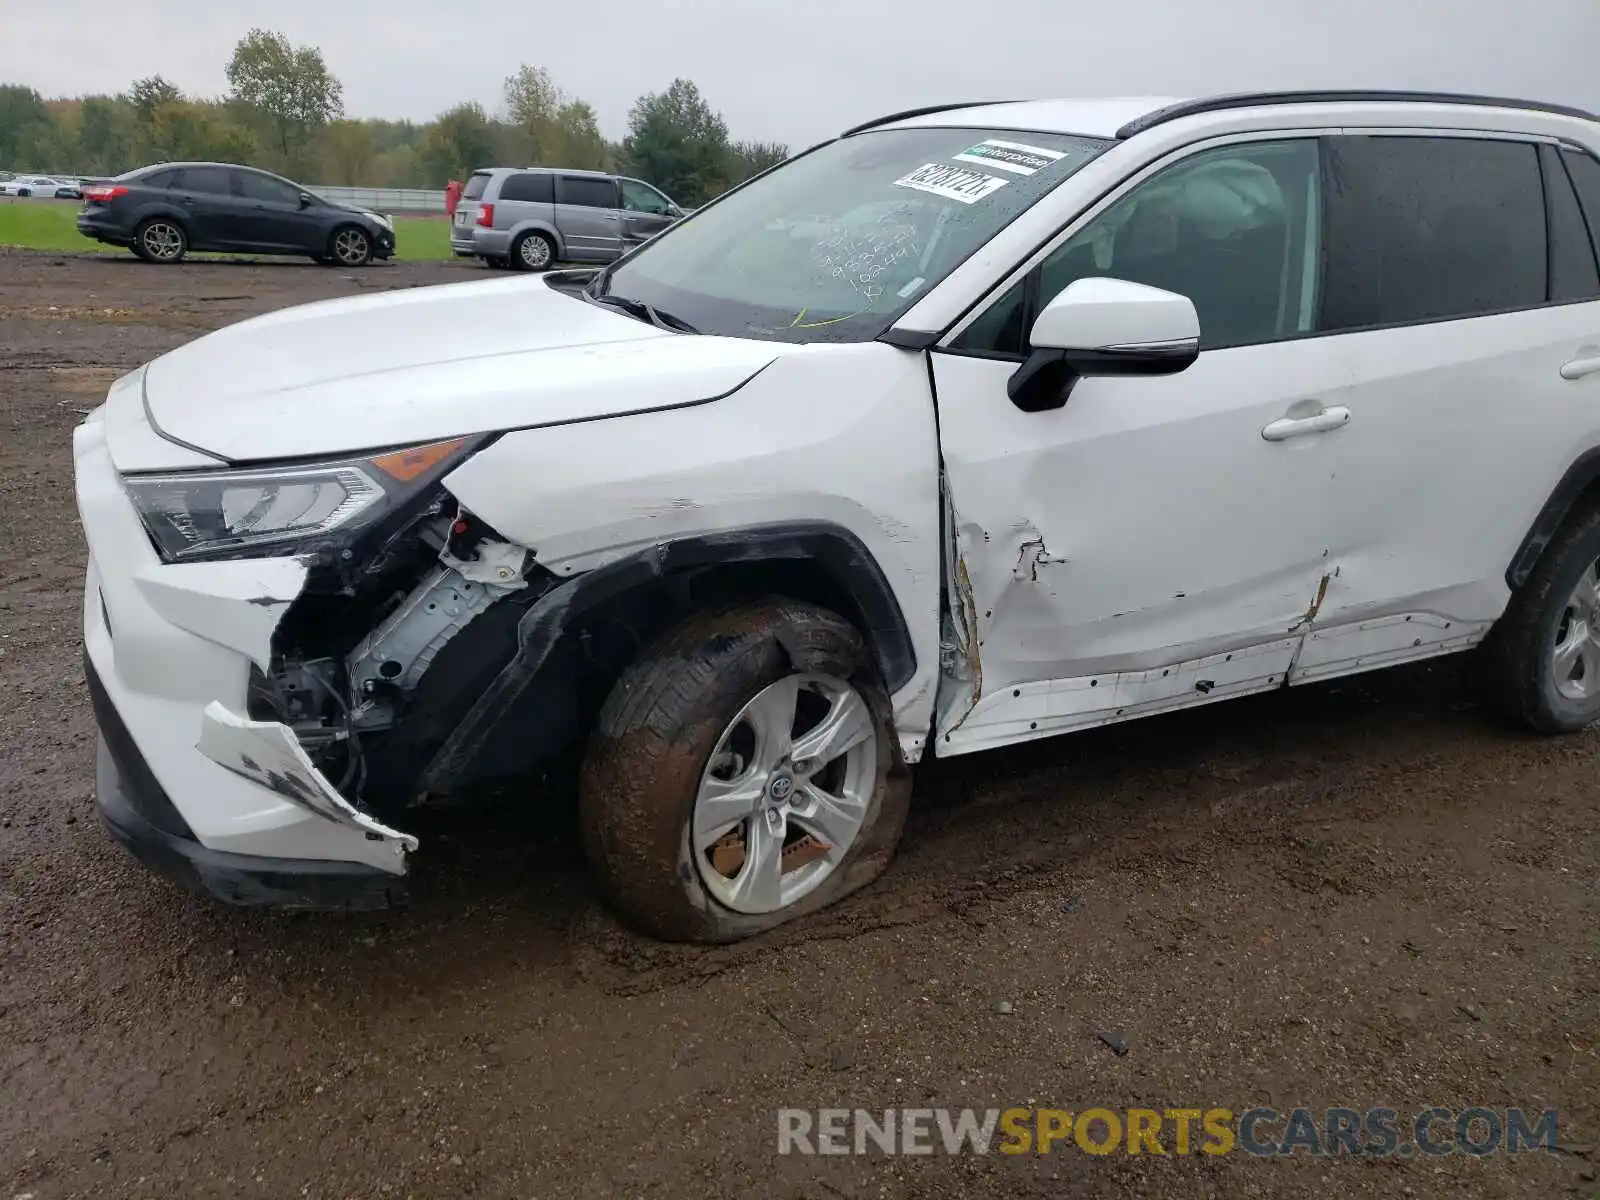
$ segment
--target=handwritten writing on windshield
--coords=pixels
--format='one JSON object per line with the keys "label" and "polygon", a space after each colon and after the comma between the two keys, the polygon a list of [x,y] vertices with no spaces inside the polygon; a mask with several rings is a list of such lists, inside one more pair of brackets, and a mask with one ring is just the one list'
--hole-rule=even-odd
{"label": "handwritten writing on windshield", "polygon": [[921,251],[912,227],[897,222],[836,230],[818,241],[811,250],[811,257],[825,278],[843,282],[870,304],[884,294],[883,278],[895,267],[916,257]]}

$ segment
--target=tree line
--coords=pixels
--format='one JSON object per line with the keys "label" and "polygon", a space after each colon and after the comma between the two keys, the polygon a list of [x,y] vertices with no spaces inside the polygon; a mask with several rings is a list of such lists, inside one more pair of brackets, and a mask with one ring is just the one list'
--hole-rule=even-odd
{"label": "tree line", "polygon": [[207,160],[258,166],[310,184],[439,188],[478,167],[493,165],[547,165],[630,173],[654,183],[682,204],[695,206],[787,157],[785,145],[733,140],[722,115],[710,106],[692,81],[679,78],[661,92],[641,95],[630,110],[627,135],[619,142],[606,139],[590,104],[565,92],[542,66],[524,65],[504,81],[502,106],[493,113],[474,101],[457,105],[429,122],[346,118],[342,86],[316,46],[294,46],[280,33],[254,28],[238,42],[227,65],[228,92],[217,99],[189,96],[158,74],[139,80],[124,93],[49,100],[27,86],[0,83],[0,169],[108,176],[157,161]]}

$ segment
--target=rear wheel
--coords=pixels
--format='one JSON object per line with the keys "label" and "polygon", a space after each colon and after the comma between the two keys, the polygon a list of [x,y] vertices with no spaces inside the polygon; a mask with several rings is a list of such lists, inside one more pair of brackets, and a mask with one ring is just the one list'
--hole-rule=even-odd
{"label": "rear wheel", "polygon": [[1568,733],[1600,721],[1600,507],[1575,515],[1550,543],[1532,573],[1513,598],[1483,647],[1485,699],[1513,721],[1540,733]]}
{"label": "rear wheel", "polygon": [[371,240],[363,230],[354,226],[344,226],[335,231],[330,242],[330,255],[332,264],[346,267],[360,267],[366,265],[372,257],[372,247]]}
{"label": "rear wheel", "polygon": [[728,943],[831,904],[876,878],[887,864],[904,823],[911,785],[893,731],[889,702],[863,638],[851,625],[826,610],[779,599],[695,617],[668,634],[623,674],[603,708],[589,744],[580,785],[580,817],[587,854],[609,899],[626,918],[658,937]]}
{"label": "rear wheel", "polygon": [[553,263],[555,255],[554,245],[546,235],[535,232],[522,234],[511,247],[510,262],[515,269],[524,270],[544,270]]}
{"label": "rear wheel", "polygon": [[152,218],[142,223],[136,231],[132,247],[136,255],[148,262],[171,264],[181,261],[187,251],[188,246],[187,237],[182,227],[175,221],[165,218]]}

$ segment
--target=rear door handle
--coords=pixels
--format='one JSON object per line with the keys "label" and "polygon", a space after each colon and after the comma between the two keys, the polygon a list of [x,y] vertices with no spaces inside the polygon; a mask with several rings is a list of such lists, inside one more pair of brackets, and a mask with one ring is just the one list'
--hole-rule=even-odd
{"label": "rear door handle", "polygon": [[1600,373],[1600,356],[1579,358],[1568,362],[1561,367],[1560,372],[1563,379],[1570,381],[1578,380],[1592,374]]}
{"label": "rear door handle", "polygon": [[1350,411],[1345,406],[1330,406],[1313,415],[1302,418],[1281,418],[1269,423],[1261,429],[1261,435],[1265,440],[1277,442],[1296,437],[1328,431],[1341,427],[1350,420]]}

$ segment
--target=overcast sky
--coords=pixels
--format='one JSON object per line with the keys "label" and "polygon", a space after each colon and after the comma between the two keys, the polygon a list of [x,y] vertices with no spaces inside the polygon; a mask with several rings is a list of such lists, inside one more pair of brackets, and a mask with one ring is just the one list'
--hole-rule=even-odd
{"label": "overcast sky", "polygon": [[538,3],[404,0],[0,0],[0,81],[29,84],[47,95],[121,91],[138,77],[159,73],[195,95],[225,91],[224,65],[235,42],[254,23],[319,46],[344,86],[348,114],[426,120],[463,99],[498,108],[501,80],[524,61],[547,67],[562,87],[594,105],[607,135],[621,137],[632,100],[683,75],[695,81],[738,138],[782,141],[797,149],[861,120],[907,107],[944,101],[1082,95],[1179,95],[1269,87],[1388,86],[1488,92],[1552,100],[1600,110],[1600,0],[1025,0],[542,0]]}

